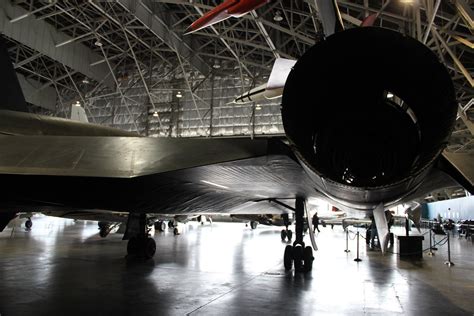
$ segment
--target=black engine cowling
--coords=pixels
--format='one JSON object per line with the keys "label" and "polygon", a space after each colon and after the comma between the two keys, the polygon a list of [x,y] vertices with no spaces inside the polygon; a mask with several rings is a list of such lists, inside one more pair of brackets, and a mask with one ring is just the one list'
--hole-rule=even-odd
{"label": "black engine cowling", "polygon": [[377,28],[355,28],[331,36],[314,46],[300,58],[289,75],[284,91],[282,105],[282,114],[285,131],[299,158],[318,185],[339,199],[361,202],[384,201],[397,198],[419,184],[434,161],[445,147],[455,121],[457,107],[452,81],[447,71],[432,51],[416,40],[387,29]]}

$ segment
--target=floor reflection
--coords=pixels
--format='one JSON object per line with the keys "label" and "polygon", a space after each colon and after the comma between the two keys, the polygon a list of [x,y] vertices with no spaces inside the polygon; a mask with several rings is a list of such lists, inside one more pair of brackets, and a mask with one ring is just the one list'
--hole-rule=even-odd
{"label": "floor reflection", "polygon": [[452,269],[444,265],[446,250],[442,246],[434,258],[427,257],[420,263],[400,261],[396,255],[367,250],[364,240],[360,239],[360,263],[355,262],[356,239],[349,241],[350,253],[345,253],[345,234],[339,227],[322,229],[316,238],[320,250],[314,253],[315,259],[312,273],[295,275],[293,271],[286,272],[282,267],[282,257],[285,244],[280,241],[280,228],[259,226],[255,231],[240,223],[218,223],[202,225],[192,222],[182,227],[182,234],[176,237],[171,230],[153,234],[157,244],[157,253],[153,261],[125,259],[126,245],[120,234],[111,234],[105,239],[98,236],[97,223],[35,217],[32,231],[26,233],[19,222],[0,233],[0,315],[33,314],[50,315],[57,314],[138,314],[181,315],[189,313],[210,315],[219,314],[232,315],[269,313],[274,314],[416,314],[428,312],[454,314],[472,314],[474,303],[469,299],[474,293],[473,244],[464,240],[452,239],[453,260],[457,264]]}

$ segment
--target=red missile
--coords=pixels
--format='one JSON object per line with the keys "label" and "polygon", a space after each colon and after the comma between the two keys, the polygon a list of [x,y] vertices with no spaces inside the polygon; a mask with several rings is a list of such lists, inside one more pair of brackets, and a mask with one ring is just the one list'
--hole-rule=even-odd
{"label": "red missile", "polygon": [[272,0],[227,0],[222,3],[210,11],[205,14],[200,18],[194,22],[190,25],[185,33],[186,34],[192,33],[209,26],[229,18],[232,17],[241,17],[249,12],[258,8],[271,1]]}

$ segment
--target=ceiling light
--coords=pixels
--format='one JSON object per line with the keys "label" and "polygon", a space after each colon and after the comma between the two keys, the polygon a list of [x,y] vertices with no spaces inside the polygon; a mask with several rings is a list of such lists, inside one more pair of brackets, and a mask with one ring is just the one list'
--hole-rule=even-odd
{"label": "ceiling light", "polygon": [[213,66],[214,69],[218,69],[222,67],[221,66],[220,63],[216,60],[215,59]]}
{"label": "ceiling light", "polygon": [[89,84],[90,83],[88,79],[86,78],[85,77],[82,81],[82,83],[87,84]]}
{"label": "ceiling light", "polygon": [[401,3],[406,4],[413,4],[414,2],[414,0],[400,0]]}
{"label": "ceiling light", "polygon": [[387,93],[387,98],[393,98],[394,96],[394,94],[390,92]]}
{"label": "ceiling light", "polygon": [[96,40],[94,44],[94,45],[98,47],[102,47],[104,45],[99,41],[101,40]]}
{"label": "ceiling light", "polygon": [[255,110],[261,110],[262,108],[260,104],[257,104],[255,108]]}
{"label": "ceiling light", "polygon": [[274,14],[273,20],[276,22],[280,22],[284,19],[283,18],[280,11],[276,11],[275,16]]}
{"label": "ceiling light", "polygon": [[154,110],[153,117],[158,117],[158,113],[159,112],[155,111]]}
{"label": "ceiling light", "polygon": [[82,106],[81,105],[79,101],[76,101],[74,105],[78,107]]}
{"label": "ceiling light", "polygon": [[178,91],[176,95],[177,98],[182,98],[183,96],[181,93],[181,91]]}

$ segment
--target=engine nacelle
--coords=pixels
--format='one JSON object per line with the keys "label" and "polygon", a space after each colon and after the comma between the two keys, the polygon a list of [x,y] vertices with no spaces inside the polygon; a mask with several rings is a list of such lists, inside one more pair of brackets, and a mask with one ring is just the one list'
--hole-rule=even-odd
{"label": "engine nacelle", "polygon": [[282,105],[282,114],[285,131],[299,159],[320,190],[341,201],[369,204],[392,201],[415,189],[421,182],[437,157],[445,147],[453,127],[457,109],[453,84],[447,71],[432,51],[418,41],[391,30],[379,28],[356,28],[335,34],[313,47],[300,58],[289,75],[284,91]]}

